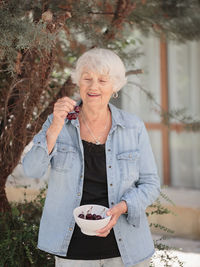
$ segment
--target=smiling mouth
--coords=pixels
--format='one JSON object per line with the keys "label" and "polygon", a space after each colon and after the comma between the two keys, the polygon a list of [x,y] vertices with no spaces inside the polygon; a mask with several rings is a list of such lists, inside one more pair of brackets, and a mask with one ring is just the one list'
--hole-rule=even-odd
{"label": "smiling mouth", "polygon": [[97,97],[101,95],[99,94],[92,94],[88,93],[87,95],[90,97]]}

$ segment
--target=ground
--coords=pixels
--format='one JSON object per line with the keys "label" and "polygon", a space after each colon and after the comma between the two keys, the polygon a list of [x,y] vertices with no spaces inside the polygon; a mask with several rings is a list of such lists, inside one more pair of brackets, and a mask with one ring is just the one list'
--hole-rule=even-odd
{"label": "ground", "polygon": [[[169,246],[172,247],[177,248],[177,250],[173,249],[171,252],[172,254],[177,256],[179,260],[183,262],[183,266],[186,267],[200,267],[200,240],[194,240],[186,239],[175,237],[168,237],[167,240],[166,240],[162,242]],[[157,239],[161,236],[155,235],[154,234],[154,239]],[[176,267],[179,266],[172,263],[171,265],[172,267]],[[161,266],[159,263],[159,267],[165,267],[163,266],[165,265]]]}

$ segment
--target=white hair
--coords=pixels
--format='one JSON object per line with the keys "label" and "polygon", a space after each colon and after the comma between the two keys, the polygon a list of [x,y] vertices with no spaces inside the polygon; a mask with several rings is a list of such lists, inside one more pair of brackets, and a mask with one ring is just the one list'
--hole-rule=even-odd
{"label": "white hair", "polygon": [[125,67],[122,61],[119,56],[112,51],[108,49],[98,48],[94,48],[86,52],[81,56],[79,58],[77,61],[75,71],[73,71],[71,77],[74,84],[79,85],[80,78],[82,74],[84,68],[86,68],[92,71],[93,71],[104,74],[108,74],[113,82],[113,91],[116,92],[118,91],[126,84],[127,80],[125,76],[125,71],[126,73]]}

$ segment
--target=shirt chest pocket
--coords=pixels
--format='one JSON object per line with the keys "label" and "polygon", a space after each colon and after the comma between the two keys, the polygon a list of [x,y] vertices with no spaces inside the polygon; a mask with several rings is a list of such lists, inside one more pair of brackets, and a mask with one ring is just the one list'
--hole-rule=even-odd
{"label": "shirt chest pocket", "polygon": [[67,144],[61,143],[57,143],[57,154],[52,158],[51,163],[52,168],[59,172],[65,172],[71,169],[73,165],[75,158],[77,152],[75,147],[71,146]]}
{"label": "shirt chest pocket", "polygon": [[139,178],[139,152],[138,150],[134,150],[134,151],[123,152],[119,154],[117,154],[117,158],[120,170],[120,174],[122,181],[125,180],[135,180]]}

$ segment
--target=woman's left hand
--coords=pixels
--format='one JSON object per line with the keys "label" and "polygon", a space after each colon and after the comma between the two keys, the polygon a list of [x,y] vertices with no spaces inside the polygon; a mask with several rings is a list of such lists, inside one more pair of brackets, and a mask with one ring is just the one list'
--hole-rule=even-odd
{"label": "woman's left hand", "polygon": [[110,216],[111,214],[111,218],[108,224],[103,228],[97,231],[97,236],[102,237],[106,237],[110,232],[110,231],[117,222],[117,221],[121,214],[126,213],[127,211],[127,205],[125,201],[122,201],[120,202],[111,208],[107,211],[107,216]]}

